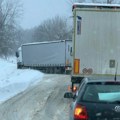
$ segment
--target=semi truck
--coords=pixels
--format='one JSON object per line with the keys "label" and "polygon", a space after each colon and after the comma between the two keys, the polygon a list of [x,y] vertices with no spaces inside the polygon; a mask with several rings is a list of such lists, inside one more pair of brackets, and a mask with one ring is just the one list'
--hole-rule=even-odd
{"label": "semi truck", "polygon": [[17,68],[31,68],[40,70],[46,73],[70,73],[71,69],[71,58],[72,44],[72,40],[55,40],[57,41],[52,41],[38,42],[22,44],[21,47],[19,47],[16,53],[17,61]]}
{"label": "semi truck", "polygon": [[72,90],[73,88],[75,83],[80,83],[83,78],[94,79],[99,78],[103,78],[108,79],[108,78],[112,79],[116,79],[116,75],[120,77],[120,5],[116,4],[106,4],[78,3],[74,3],[72,7],[73,17],[73,37],[72,41],[73,43],[72,70],[71,74]]}

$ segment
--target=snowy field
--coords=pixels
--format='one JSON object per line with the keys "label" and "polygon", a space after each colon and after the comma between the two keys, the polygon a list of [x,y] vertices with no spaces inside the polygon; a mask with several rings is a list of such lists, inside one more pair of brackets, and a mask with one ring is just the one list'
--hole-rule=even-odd
{"label": "snowy field", "polygon": [[44,74],[38,71],[26,69],[22,70],[18,70],[16,65],[16,61],[15,58],[11,58],[7,60],[3,59],[0,58],[0,103],[7,100],[12,97],[28,88],[29,87],[35,85],[43,78]]}

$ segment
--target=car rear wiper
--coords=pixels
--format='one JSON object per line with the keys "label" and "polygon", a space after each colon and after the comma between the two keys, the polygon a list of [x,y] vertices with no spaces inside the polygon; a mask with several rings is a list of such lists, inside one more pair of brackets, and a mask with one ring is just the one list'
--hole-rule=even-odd
{"label": "car rear wiper", "polygon": [[106,101],[102,100],[99,102],[110,104],[115,103],[120,104],[120,100],[110,101]]}
{"label": "car rear wiper", "polygon": [[120,100],[116,100],[114,101],[110,102],[112,103],[116,103],[120,104]]}

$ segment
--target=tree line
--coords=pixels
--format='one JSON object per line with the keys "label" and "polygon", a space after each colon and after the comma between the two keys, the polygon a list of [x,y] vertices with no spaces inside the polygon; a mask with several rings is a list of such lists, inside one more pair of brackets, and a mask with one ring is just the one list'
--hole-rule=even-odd
{"label": "tree line", "polygon": [[[59,16],[55,16],[54,18],[45,20],[45,21],[36,27],[26,30],[22,29],[19,25],[19,19],[22,15],[23,13],[22,4],[20,0],[0,0],[0,56],[4,56],[5,57],[9,55],[15,54],[15,52],[20,45],[26,43],[35,42],[50,41],[55,40],[59,40],[72,39],[72,24],[69,23],[67,18]],[[117,0],[91,0],[92,3],[114,3],[119,3],[119,1]],[[72,4],[75,2],[80,2],[80,3],[84,2],[88,2],[88,0],[67,0],[71,8],[71,4]],[[90,3],[90,0],[89,1]]]}
{"label": "tree line", "polygon": [[0,56],[11,54],[14,50],[14,46],[16,43],[16,34],[18,26],[17,21],[21,14],[22,14],[21,11],[22,13],[21,5],[19,1],[20,0],[0,0]]}

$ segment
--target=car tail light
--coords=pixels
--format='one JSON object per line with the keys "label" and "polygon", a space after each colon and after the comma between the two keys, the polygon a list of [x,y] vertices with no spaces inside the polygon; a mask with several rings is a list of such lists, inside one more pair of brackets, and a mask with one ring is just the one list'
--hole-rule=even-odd
{"label": "car tail light", "polygon": [[88,120],[87,110],[86,110],[85,106],[80,106],[82,105],[77,104],[74,111],[74,120]]}

